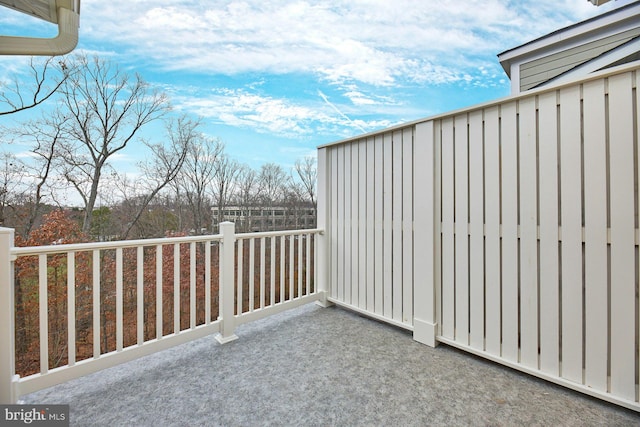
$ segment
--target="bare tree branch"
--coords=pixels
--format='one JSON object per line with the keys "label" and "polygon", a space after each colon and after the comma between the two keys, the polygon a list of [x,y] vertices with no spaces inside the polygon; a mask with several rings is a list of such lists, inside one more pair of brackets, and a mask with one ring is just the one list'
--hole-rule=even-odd
{"label": "bare tree branch", "polygon": [[51,98],[73,73],[71,68],[69,68],[65,62],[54,57],[49,57],[41,64],[34,62],[34,58],[31,58],[29,65],[32,82],[25,87],[16,78],[11,86],[0,88],[0,104],[5,104],[8,108],[0,110],[0,116],[12,114],[33,108],[41,104]]}

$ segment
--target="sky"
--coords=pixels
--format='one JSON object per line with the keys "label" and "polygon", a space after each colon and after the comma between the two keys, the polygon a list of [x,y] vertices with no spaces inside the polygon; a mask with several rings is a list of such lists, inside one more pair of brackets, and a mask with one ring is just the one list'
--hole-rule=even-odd
{"label": "sky", "polygon": [[[314,155],[316,146],[509,95],[509,81],[495,55],[555,30],[632,2],[617,0],[596,8],[587,0],[548,0],[526,1],[502,0],[268,0],[82,0],[78,52],[109,58],[126,71],[139,73],[149,84],[169,94],[174,111],[202,117],[204,134],[222,139],[230,156],[255,168],[270,161],[289,169],[302,156]],[[0,35],[55,36],[57,27],[0,6]],[[0,57],[0,84],[26,72],[27,57]],[[117,158],[121,169],[133,168],[143,154],[140,143],[134,143]],[[22,119],[13,114],[11,120]]]}

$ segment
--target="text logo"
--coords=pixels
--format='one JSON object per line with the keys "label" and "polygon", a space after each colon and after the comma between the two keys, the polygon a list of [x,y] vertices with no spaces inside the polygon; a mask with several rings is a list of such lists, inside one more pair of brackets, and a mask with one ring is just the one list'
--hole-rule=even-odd
{"label": "text logo", "polygon": [[20,426],[24,425],[35,426],[49,426],[56,427],[69,426],[69,405],[0,405],[0,426]]}

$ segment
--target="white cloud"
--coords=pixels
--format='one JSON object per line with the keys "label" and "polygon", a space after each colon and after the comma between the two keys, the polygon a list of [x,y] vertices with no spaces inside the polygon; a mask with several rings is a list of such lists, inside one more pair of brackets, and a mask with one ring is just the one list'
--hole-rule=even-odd
{"label": "white cloud", "polygon": [[[258,132],[289,138],[307,137],[325,132],[334,135],[338,132],[342,135],[346,132],[351,134],[380,127],[380,123],[376,121],[352,121],[344,114],[330,104],[312,101],[308,102],[296,101],[283,98],[278,98],[246,89],[236,89],[227,88],[212,90],[210,94],[201,94],[197,96],[174,96],[174,101],[179,109],[186,110],[203,117],[211,121],[235,127],[250,128]],[[177,94],[181,91],[177,88],[173,88]]]}
{"label": "white cloud", "polygon": [[504,0],[428,1],[397,0],[393,2],[358,0],[336,0],[329,4],[318,1],[253,0],[231,1],[116,0],[106,3],[101,0],[87,0],[83,3],[82,30],[86,38],[110,38],[129,51],[148,57],[164,68],[228,74],[251,72],[285,73],[294,72],[315,72],[334,82],[358,82],[382,86],[395,84],[406,76],[421,82],[439,84],[463,81],[470,75],[467,68],[473,57],[486,52],[497,53],[564,25],[599,12],[586,1],[570,0],[552,0],[519,3]]}

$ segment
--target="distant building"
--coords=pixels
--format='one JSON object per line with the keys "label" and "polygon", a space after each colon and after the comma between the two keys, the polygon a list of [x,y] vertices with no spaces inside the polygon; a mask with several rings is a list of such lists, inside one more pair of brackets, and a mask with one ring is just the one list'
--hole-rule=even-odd
{"label": "distant building", "polygon": [[[237,232],[248,232],[271,231],[294,229],[307,229],[316,227],[316,210],[311,203],[306,203],[295,207],[273,206],[269,207],[261,206],[242,207],[236,206],[227,206],[222,209],[221,222],[228,221],[235,222]],[[218,230],[219,216],[220,207],[214,206],[212,209],[212,224],[214,230]]]}

